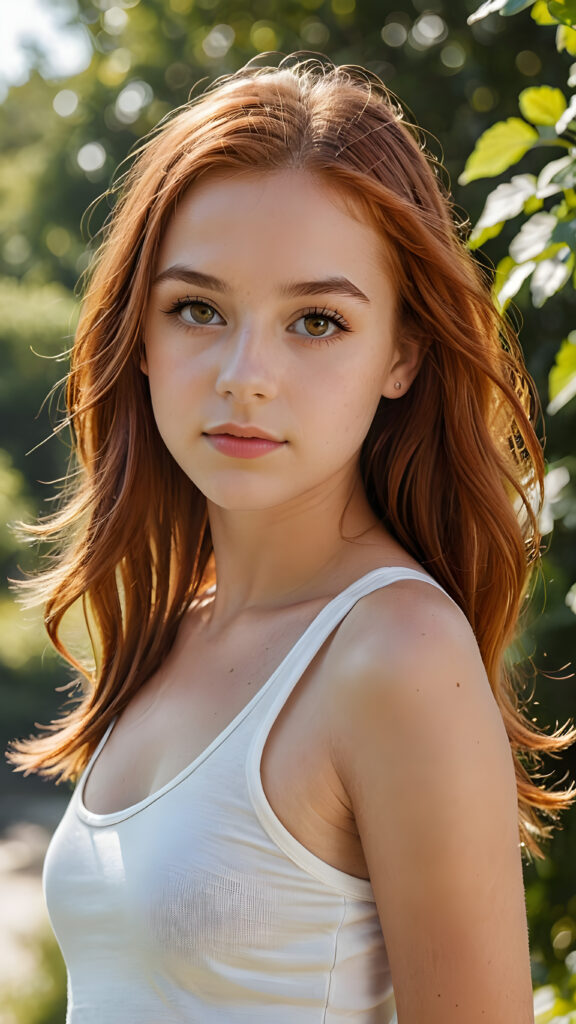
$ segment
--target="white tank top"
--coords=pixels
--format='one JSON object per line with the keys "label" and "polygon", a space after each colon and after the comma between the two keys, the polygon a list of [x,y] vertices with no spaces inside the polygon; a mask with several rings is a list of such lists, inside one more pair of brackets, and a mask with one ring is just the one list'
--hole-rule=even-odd
{"label": "white tank top", "polygon": [[110,725],[81,777],[48,850],[43,871],[47,908],[68,969],[68,1024],[117,1024],[121,1020],[149,1024],[300,1024],[394,1024],[396,1017],[388,959],[370,882],[342,872],[315,856],[289,833],[269,806],[260,777],[261,755],[271,727],[302,674],[328,637],[361,596],[400,580],[422,580],[440,588],[430,577],[413,570],[393,567],[374,570],[352,584],[324,607],[261,689],[200,756],[161,789],[125,810],[106,814],[90,813],[83,804],[84,783],[115,722]]}

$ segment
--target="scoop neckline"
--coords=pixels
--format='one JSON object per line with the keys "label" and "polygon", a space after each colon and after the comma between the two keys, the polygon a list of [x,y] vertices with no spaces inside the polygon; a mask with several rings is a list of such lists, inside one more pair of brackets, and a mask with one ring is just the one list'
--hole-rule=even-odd
{"label": "scoop neckline", "polygon": [[[94,826],[104,826],[114,824],[135,815],[176,787],[198,768],[227,738],[242,722],[270,686],[282,668],[286,659],[294,649],[295,644],[272,674],[237,714],[209,744],[203,751],[161,787],[139,801],[117,811],[102,813],[88,810],[84,802],[84,792],[86,784],[94,765],[117,721],[118,715],[110,723],[87,766],[77,786],[77,815],[87,823]],[[300,642],[304,634],[295,642]]]}
{"label": "scoop neckline", "polygon": [[118,716],[113,717],[84,770],[74,793],[77,816],[87,824],[102,827],[115,824],[136,815],[180,784],[202,764],[228,737],[242,722],[270,688],[290,658],[295,657],[321,618],[330,614],[334,605],[346,599],[350,592],[362,587],[375,576],[393,572],[403,573],[398,580],[423,579],[431,582],[444,592],[442,587],[426,572],[403,566],[382,566],[369,571],[346,587],[327,602],[313,618],[266,681],[230,722],[208,745],[203,751],[160,788],[142,799],[120,810],[102,813],[89,810],[84,803],[84,789],[95,763],[118,720]]}

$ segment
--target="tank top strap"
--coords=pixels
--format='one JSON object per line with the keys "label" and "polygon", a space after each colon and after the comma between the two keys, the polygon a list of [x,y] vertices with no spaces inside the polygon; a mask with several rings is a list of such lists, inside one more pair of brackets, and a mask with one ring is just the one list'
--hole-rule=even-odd
{"label": "tank top strap", "polygon": [[264,700],[258,711],[246,757],[246,782],[251,803],[262,827],[272,841],[288,858],[313,877],[344,895],[357,900],[375,902],[370,880],[349,875],[321,860],[304,846],[287,830],[270,805],[264,790],[261,774],[261,764],[264,748],[273,725],[291,693],[315,655],[330,635],[359,599],[392,583],[405,580],[423,581],[446,593],[436,581],[422,572],[402,567],[387,567],[373,570],[353,583],[325,606],[293,648],[279,668],[270,695],[272,699]]}
{"label": "tank top strap", "polygon": [[275,718],[304,672],[327,639],[357,602],[363,597],[396,582],[407,580],[423,581],[439,589],[456,604],[440,584],[424,572],[407,568],[394,566],[375,569],[355,581],[328,603],[316,617],[282,663],[280,669],[281,679],[277,679],[274,686],[274,702],[270,707],[270,717],[275,709]]}

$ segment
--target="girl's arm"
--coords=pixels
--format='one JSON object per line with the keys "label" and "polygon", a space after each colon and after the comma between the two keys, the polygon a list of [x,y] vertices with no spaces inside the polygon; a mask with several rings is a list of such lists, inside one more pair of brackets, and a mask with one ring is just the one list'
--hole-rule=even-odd
{"label": "girl's arm", "polygon": [[472,631],[462,613],[443,595],[423,583],[408,582],[374,594],[360,602],[345,624],[345,633],[338,637],[339,664],[331,724],[335,766],[351,801],[375,895],[390,961],[400,1024],[534,1024],[533,1002],[518,826],[515,776],[510,746]]}

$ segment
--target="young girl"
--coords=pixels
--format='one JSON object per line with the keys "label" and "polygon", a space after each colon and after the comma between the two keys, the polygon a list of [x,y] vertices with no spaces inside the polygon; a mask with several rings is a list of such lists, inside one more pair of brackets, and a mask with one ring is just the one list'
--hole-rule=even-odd
{"label": "young girl", "polygon": [[289,59],[278,68],[247,68],[226,78],[163,124],[142,148],[125,182],[91,278],[73,353],[67,398],[81,472],[59,515],[36,528],[39,535],[66,537],[60,560],[42,581],[50,640],[75,665],[58,634],[65,611],[81,600],[95,653],[82,698],[43,737],[16,744],[13,758],[22,769],[79,780],[46,858],[45,883],[49,910],[69,971],[69,1024],[213,1024],[330,1024],[343,1020],[373,1024],[531,1024],[533,1013],[520,846],[536,853],[549,816],[570,803],[571,793],[547,790],[530,777],[539,753],[560,751],[573,733],[543,734],[523,715],[504,661],[540,546],[536,515],[542,488],[542,455],[533,427],[535,400],[513,336],[491,305],[488,287],[460,241],[435,165],[381,83],[360,69]]}

